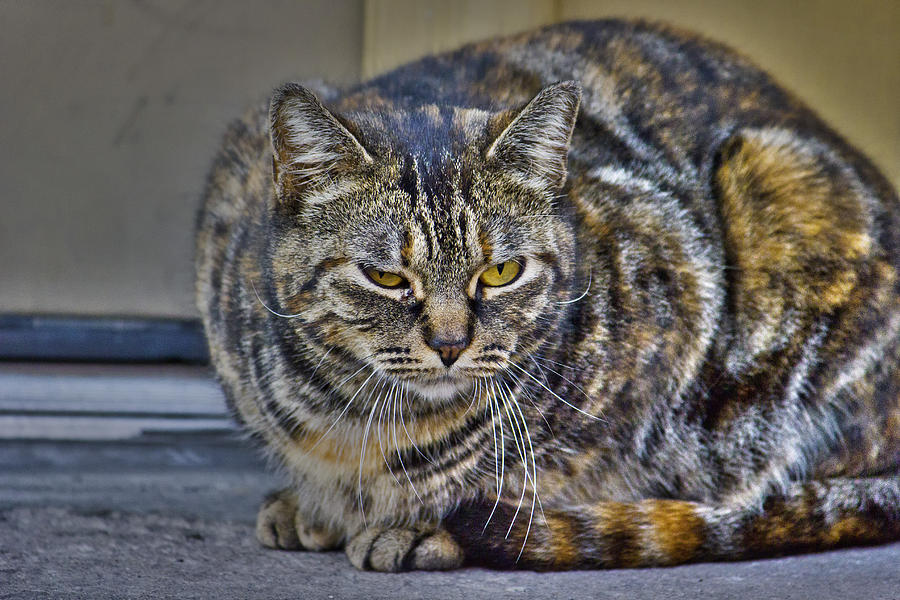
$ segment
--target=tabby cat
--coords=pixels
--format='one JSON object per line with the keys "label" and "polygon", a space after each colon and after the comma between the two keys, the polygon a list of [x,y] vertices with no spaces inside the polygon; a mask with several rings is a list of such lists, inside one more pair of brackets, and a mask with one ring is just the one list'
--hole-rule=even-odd
{"label": "tabby cat", "polygon": [[629,567],[744,558],[900,540],[900,208],[895,191],[871,163],[758,68],[726,47],[662,25],[612,20],[562,24],[429,57],[347,90],[281,86],[270,104],[232,125],[210,176],[198,227],[197,297],[215,367],[237,419],[283,465],[292,485],[268,498],[258,515],[257,536],[266,547],[316,550],[344,548],[353,566],[372,570],[451,569],[465,564],[534,569]]}

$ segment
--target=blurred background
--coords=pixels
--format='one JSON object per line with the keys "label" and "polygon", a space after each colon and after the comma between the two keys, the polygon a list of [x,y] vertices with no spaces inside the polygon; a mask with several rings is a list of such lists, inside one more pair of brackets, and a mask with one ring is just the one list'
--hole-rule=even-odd
{"label": "blurred background", "polygon": [[205,174],[225,124],[284,80],[311,78],[348,82],[375,75],[408,60],[473,40],[570,19],[623,15],[668,20],[726,42],[745,52],[808,102],[852,142],[869,154],[896,184],[900,182],[900,3],[895,0],[745,0],[469,0],[453,2],[404,0],[246,1],[232,0],[46,0],[14,1],[0,1],[0,257],[0,313],[196,317],[192,294],[192,228]]}

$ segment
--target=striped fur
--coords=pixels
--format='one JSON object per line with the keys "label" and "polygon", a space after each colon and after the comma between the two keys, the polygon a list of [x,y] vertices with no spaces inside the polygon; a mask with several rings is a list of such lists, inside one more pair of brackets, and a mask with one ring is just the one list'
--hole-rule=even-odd
{"label": "striped fur", "polygon": [[[900,221],[897,195],[869,162],[759,69],[725,47],[667,27],[643,22],[603,21],[559,25],[430,57],[349,89],[309,89],[292,83],[277,90],[268,110],[253,110],[231,127],[210,175],[197,233],[197,298],[217,373],[237,419],[283,467],[292,485],[263,503],[256,531],[263,544],[288,549],[345,548],[354,566],[375,570],[444,569],[467,564],[545,569],[645,566],[746,558],[900,539]],[[509,286],[492,288],[477,283],[487,267],[513,260],[522,272]],[[363,270],[399,273],[410,285],[379,288]],[[453,340],[462,352],[445,367],[434,340]]]}

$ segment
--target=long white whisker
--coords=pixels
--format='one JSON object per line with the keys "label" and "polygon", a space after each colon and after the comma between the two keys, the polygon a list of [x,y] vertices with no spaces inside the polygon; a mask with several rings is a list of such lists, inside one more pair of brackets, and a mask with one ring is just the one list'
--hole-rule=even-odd
{"label": "long white whisker", "polygon": [[467,416],[469,412],[475,404],[476,400],[479,396],[480,380],[476,378],[475,382],[472,397],[468,406],[466,410],[463,415],[463,417]]}
{"label": "long white whisker", "polygon": [[499,402],[497,401],[495,392],[496,384],[493,378],[489,378],[490,388],[490,396],[489,400],[492,405],[492,416],[495,409],[498,416],[497,422],[500,428],[500,480],[497,497],[489,515],[483,528],[482,533],[486,530],[500,502],[504,480],[505,472],[505,438],[502,415],[500,412]]}
{"label": "long white whisker", "polygon": [[[516,562],[520,559],[524,550],[533,522],[535,507],[536,504],[540,504],[538,492],[536,460],[533,446],[528,427],[527,421],[521,408],[508,386],[504,383],[510,396],[513,406],[518,412],[524,432],[525,439],[527,439],[531,458],[532,473],[531,478],[533,493],[529,521],[520,551],[517,557]],[[546,525],[546,518],[541,504],[541,512]]]}
{"label": "long white whisker", "polygon": [[540,355],[532,354],[532,355],[541,362],[544,363],[544,362],[553,364],[563,369],[568,369],[574,371],[576,370],[576,368],[561,362],[556,361],[552,360]]}
{"label": "long white whisker", "polygon": [[493,402],[488,402],[487,404],[490,408],[492,428],[491,428],[493,437],[494,449],[494,464],[495,480],[497,487],[497,496],[500,497],[501,491],[501,487],[499,467],[499,452],[496,428],[496,423]]}
{"label": "long white whisker", "polygon": [[361,447],[359,468],[358,475],[358,492],[359,506],[363,522],[366,529],[368,529],[367,521],[365,515],[362,493],[362,473],[367,444],[368,437],[370,429],[376,410],[381,399],[380,393],[374,402],[365,427],[363,440]]}
{"label": "long white whisker", "polygon": [[259,303],[269,312],[279,317],[286,318],[294,318],[302,316],[302,313],[292,314],[283,314],[276,311],[269,307],[262,299],[258,293],[254,282],[251,278],[250,281],[251,287]]}
{"label": "long white whisker", "polygon": [[[539,367],[538,366],[538,371],[540,378],[545,385],[549,386],[550,384],[549,380],[547,377],[545,372]],[[526,356],[531,359],[532,357],[530,353],[527,353]],[[534,362],[533,359],[532,362]]]}
{"label": "long white whisker", "polygon": [[542,367],[538,361],[534,354],[529,353],[528,356],[542,374],[544,381],[549,383],[544,373],[544,369],[546,369],[560,377],[571,385],[590,403],[590,398],[584,390],[577,384],[560,373],[545,365]]}
{"label": "long white whisker", "polygon": [[[524,453],[524,442],[519,434],[520,432],[517,422],[510,421],[510,427],[519,457],[525,462],[526,460]],[[498,386],[498,392],[503,402],[503,407],[507,415],[508,420],[510,417],[510,412],[509,399],[505,390],[505,383],[501,379]]]}
{"label": "long white whisker", "polygon": [[510,361],[510,365],[521,371],[528,377],[534,381],[556,398],[571,408],[595,420],[606,423],[606,420],[586,412],[570,403],[557,394],[526,370]]}
{"label": "long white whisker", "polygon": [[514,526],[514,524],[519,513],[526,493],[529,476],[528,469],[528,462],[525,453],[524,439],[520,442],[521,431],[518,422],[514,417],[509,404],[509,400],[500,387],[499,391],[503,400],[503,405],[510,423],[510,429],[513,436],[516,447],[522,462],[524,474],[523,481],[523,487],[518,504],[505,537],[508,538]]}
{"label": "long white whisker", "polygon": [[331,346],[325,353],[321,358],[312,372],[308,378],[310,382],[333,349],[334,350],[335,346]]}
{"label": "long white whisker", "polygon": [[374,367],[372,373],[364,381],[346,404],[339,415],[324,433],[320,437],[310,449],[309,453],[316,448],[332,430],[345,415],[349,409],[354,400],[357,396],[376,373]]}
{"label": "long white whisker", "polygon": [[391,382],[391,386],[380,409],[376,427],[378,446],[384,462],[398,486],[402,485],[390,465],[384,450],[382,438],[383,421],[385,411],[389,403],[388,400],[392,398],[392,394],[395,390],[395,386],[394,382]]}
{"label": "long white whisker", "polygon": [[[424,506],[424,502],[413,483],[402,459],[402,454],[400,448],[396,425],[397,412],[398,406],[402,397],[399,389],[396,394],[392,398],[392,431],[394,444],[399,463],[415,495]],[[403,420],[402,410],[399,415],[402,424]]]}
{"label": "long white whisker", "polygon": [[418,454],[428,462],[433,465],[437,465],[431,458],[431,457],[423,453],[419,448],[411,436],[405,423],[402,417],[403,402],[403,398],[405,398],[409,387],[409,383],[407,380],[403,385],[400,403],[401,419],[401,424],[408,439]]}
{"label": "long white whisker", "polygon": [[[335,387],[340,388],[345,383],[355,376],[369,365],[365,362],[360,368],[350,375],[341,380]],[[372,356],[371,354],[368,356]],[[367,358],[369,357],[364,357]]]}
{"label": "long white whisker", "polygon": [[529,391],[520,377],[516,374],[508,370],[508,375],[515,381],[516,385],[522,392],[528,400],[529,402],[541,417],[551,435],[555,438],[555,433],[545,415],[538,405],[534,402],[533,394]]}
{"label": "long white whisker", "polygon": [[589,279],[587,287],[583,293],[575,299],[564,301],[559,301],[555,303],[563,305],[571,304],[577,302],[585,297],[588,293],[590,289],[592,281],[592,270],[589,274]]}
{"label": "long white whisker", "polygon": [[584,390],[580,386],[556,371],[549,367],[545,365],[541,366],[534,355],[529,355],[529,357],[534,363],[538,368],[541,372],[545,369],[555,374],[570,384],[578,391],[587,399],[590,400],[590,399]]}

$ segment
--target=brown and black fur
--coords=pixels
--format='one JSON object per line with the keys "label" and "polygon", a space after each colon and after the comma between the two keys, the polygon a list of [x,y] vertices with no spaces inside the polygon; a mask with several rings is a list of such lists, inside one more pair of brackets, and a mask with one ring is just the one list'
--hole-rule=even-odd
{"label": "brown and black fur", "polygon": [[[452,568],[465,564],[547,569],[666,565],[700,560],[741,558],[900,540],[900,208],[896,193],[871,163],[763,72],[725,47],[667,27],[639,22],[600,21],[564,24],[427,58],[347,90],[313,92],[293,83],[276,91],[269,111],[254,111],[231,128],[210,177],[198,232],[198,300],[216,369],[237,417],[283,466],[293,482],[262,505],[256,533],[264,544],[287,549],[344,547],[356,567],[381,570]],[[524,266],[520,283],[489,290],[476,282],[483,268],[514,258]],[[361,271],[368,268],[401,273],[410,288],[380,291]],[[444,367],[451,346],[459,361]]]}

